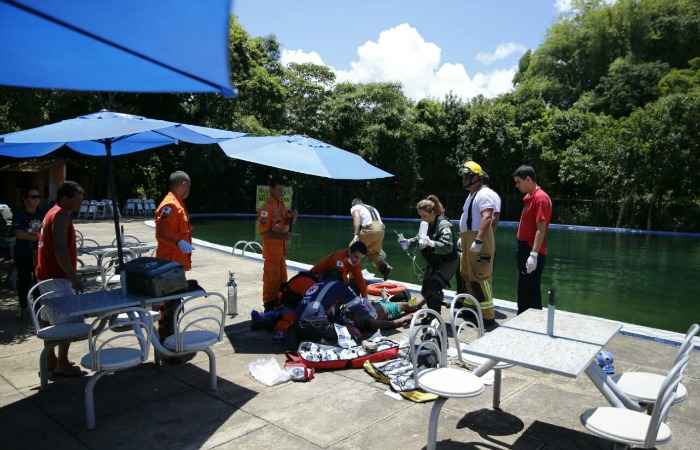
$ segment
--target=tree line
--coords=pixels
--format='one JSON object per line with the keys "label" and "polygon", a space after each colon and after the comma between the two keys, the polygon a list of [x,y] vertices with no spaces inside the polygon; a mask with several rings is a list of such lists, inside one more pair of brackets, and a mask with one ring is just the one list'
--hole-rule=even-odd
{"label": "tree line", "polygon": [[[611,5],[601,0],[575,1],[574,13],[556,19],[539,47],[525,53],[520,60],[513,91],[490,100],[480,96],[466,101],[449,94],[441,99],[410,100],[397,83],[338,83],[329,67],[308,64],[280,64],[280,42],[273,36],[251,37],[235,18],[230,25],[230,62],[232,82],[239,88],[239,97],[232,100],[213,95],[86,93],[0,88],[0,132],[10,132],[106,109],[157,118],[260,134],[306,134],[358,154],[396,176],[391,179],[367,182],[342,182],[279,172],[294,187],[300,212],[347,214],[352,197],[359,196],[378,207],[384,215],[413,216],[415,202],[431,192],[444,199],[450,216],[457,217],[465,196],[455,167],[467,157],[480,162],[490,175],[492,187],[504,197],[503,219],[517,219],[521,204],[510,175],[523,162],[535,166],[539,180],[555,201],[554,222],[671,230],[697,230],[700,222],[700,4],[695,0],[619,0]],[[195,184],[189,204],[193,212],[252,212],[256,187],[273,172],[268,168],[228,159],[218,148],[180,145],[117,159],[117,190],[122,199],[140,194],[155,198],[162,195],[168,172],[182,167],[189,172]],[[69,156],[98,179],[104,170],[102,160]]]}

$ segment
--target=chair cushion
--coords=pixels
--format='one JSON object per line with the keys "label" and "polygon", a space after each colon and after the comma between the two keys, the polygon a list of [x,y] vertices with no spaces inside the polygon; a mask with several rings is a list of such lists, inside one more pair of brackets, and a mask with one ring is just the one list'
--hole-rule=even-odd
{"label": "chair cushion", "polygon": [[[218,341],[218,335],[210,331],[202,330],[194,330],[192,331],[188,331],[182,334],[182,351],[188,351],[203,350],[209,347]],[[176,338],[174,334],[165,339],[164,343],[165,347],[173,351],[177,351],[176,344]]]}
{"label": "chair cushion", "polygon": [[471,373],[463,369],[455,368],[438,368],[436,369],[428,369],[418,374],[417,381],[419,387],[427,392],[429,392],[445,398],[458,397],[472,397],[478,395],[484,391],[484,383],[477,377]]}
{"label": "chair cushion", "polygon": [[[606,407],[601,407],[587,410],[581,417],[581,422],[588,430],[597,435],[606,439],[630,445],[643,445],[651,418],[652,417],[642,413],[622,408]],[[661,423],[657,435],[656,445],[665,443],[671,439],[671,430],[665,423]]]}
{"label": "chair cushion", "polygon": [[[655,403],[660,389],[666,376],[644,372],[628,372],[620,374],[614,376],[613,379],[617,385],[627,396],[636,401],[647,403]],[[687,397],[687,389],[681,382],[677,388],[674,403],[678,403],[684,401]]]}
{"label": "chair cushion", "polygon": [[87,338],[91,328],[90,325],[82,322],[70,322],[68,323],[62,323],[45,327],[38,331],[37,335],[40,339],[48,341],[65,341],[78,340]]}
{"label": "chair cushion", "polygon": [[[142,361],[140,350],[136,348],[120,347],[116,347],[114,348],[104,348],[99,354],[101,370],[114,370],[123,369],[139,365]],[[81,365],[92,370],[96,370],[93,360],[92,354],[88,353],[81,358]]]}

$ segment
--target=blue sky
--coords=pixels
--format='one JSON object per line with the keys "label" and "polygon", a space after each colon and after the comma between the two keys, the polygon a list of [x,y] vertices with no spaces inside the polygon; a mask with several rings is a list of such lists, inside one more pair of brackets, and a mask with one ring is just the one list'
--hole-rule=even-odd
{"label": "blue sky", "polygon": [[253,35],[275,34],[284,47],[283,62],[319,62],[333,67],[339,79],[359,82],[372,81],[401,81],[408,96],[415,98],[440,97],[449,90],[467,98],[477,94],[493,96],[509,89],[513,72],[519,58],[526,48],[535,48],[544,40],[547,29],[560,13],[570,7],[570,0],[493,0],[440,0],[431,2],[412,0],[357,0],[353,1],[315,0],[276,1],[270,0],[239,0],[234,3],[234,11],[247,31]]}

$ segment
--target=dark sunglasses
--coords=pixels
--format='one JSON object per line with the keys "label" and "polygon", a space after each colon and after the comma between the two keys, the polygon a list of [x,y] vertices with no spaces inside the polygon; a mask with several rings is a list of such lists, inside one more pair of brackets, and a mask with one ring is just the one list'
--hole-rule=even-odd
{"label": "dark sunglasses", "polygon": [[33,199],[41,199],[41,196],[39,195],[29,195],[28,198]]}

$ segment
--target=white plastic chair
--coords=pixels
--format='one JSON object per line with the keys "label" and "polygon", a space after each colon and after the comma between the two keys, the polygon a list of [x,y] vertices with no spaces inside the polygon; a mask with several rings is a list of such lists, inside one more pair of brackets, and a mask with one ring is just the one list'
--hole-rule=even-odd
{"label": "white plastic chair", "polygon": [[664,379],[655,401],[651,416],[644,413],[623,408],[609,407],[602,407],[590,409],[584,412],[581,417],[581,421],[584,427],[595,435],[615,443],[617,447],[627,448],[631,446],[648,449],[670,442],[672,435],[671,429],[664,422],[676,397],[677,390],[688,363],[689,354],[685,354]]}
{"label": "white plastic chair", "polygon": [[[143,245],[145,243],[135,236],[126,234],[121,235],[122,240],[122,244],[124,247],[135,246]],[[117,241],[116,236],[111,243],[112,247],[116,247],[117,245]]]}
{"label": "white plastic chair", "polygon": [[[215,356],[210,347],[223,339],[226,310],[226,301],[223,296],[217,293],[210,293],[205,297],[196,297],[184,300],[175,311],[174,318],[174,334],[164,340],[163,345],[168,352],[167,356],[184,356],[195,352],[202,351],[208,354],[210,374],[210,390],[217,391],[216,361]],[[195,301],[209,301],[213,299],[220,301],[220,305],[209,303],[195,306],[185,311],[185,306]],[[202,323],[209,323],[214,325],[211,330],[200,327]],[[193,318],[192,313],[199,313]],[[201,316],[204,312],[210,314]]]}
{"label": "white plastic chair", "polygon": [[106,212],[105,203],[102,201],[96,201],[95,205],[96,207],[95,217],[100,219],[104,219],[106,216]]}
{"label": "white plastic chair", "polygon": [[[440,396],[435,402],[431,411],[428,433],[427,450],[435,450],[437,435],[437,428],[440,411],[448,398],[466,398],[478,396],[484,391],[484,384],[479,378],[463,368],[452,368],[447,366],[447,356],[448,338],[445,323],[440,315],[433,310],[424,308],[414,313],[409,332],[409,351],[414,369],[416,386],[425,391]],[[435,353],[437,357],[437,368],[420,369],[418,365],[418,356],[426,351]],[[430,325],[425,325],[425,321],[430,321]]]}
{"label": "white plastic chair", "polygon": [[84,243],[84,237],[82,233],[77,229],[75,229],[75,235],[76,247],[79,249],[83,247]]}
{"label": "white plastic chair", "polygon": [[37,337],[45,343],[40,355],[39,374],[41,387],[44,388],[48,385],[48,358],[49,348],[57,345],[86,339],[90,331],[90,326],[83,322],[75,322],[55,324],[50,324],[46,326],[42,326],[40,319],[41,310],[45,307],[41,304],[41,300],[57,296],[56,292],[47,292],[40,295],[35,299],[34,294],[40,287],[53,281],[53,279],[39,281],[28,291],[27,298],[31,317]]}
{"label": "white plastic chair", "polygon": [[[147,311],[141,308],[126,308],[100,316],[91,323],[88,338],[89,352],[82,357],[81,362],[82,366],[95,372],[86,383],[84,399],[87,429],[95,429],[94,388],[96,383],[102,376],[137,366],[147,361],[149,356],[150,340],[152,325],[150,316]],[[120,314],[128,316],[128,320],[119,329],[112,324],[105,326],[110,320]],[[138,346],[114,346],[115,341],[130,340]],[[107,337],[102,335],[107,330],[117,333]]]}
{"label": "white plastic chair", "polygon": [[[102,285],[102,289],[106,290],[111,284],[118,284],[121,282],[120,275],[117,271],[118,267],[118,250],[110,250],[102,255],[100,259],[100,274],[97,278],[98,283]],[[125,263],[137,257],[136,253],[126,248],[122,248],[123,260]]]}
{"label": "white plastic chair", "polygon": [[[629,398],[640,403],[648,407],[653,406],[656,400],[665,379],[663,375],[645,372],[626,372],[612,377],[618,388],[624,392]],[[694,347],[693,338],[700,333],[700,324],[693,324],[689,329],[683,342],[680,347],[674,360],[673,367],[686,356],[689,357]],[[677,388],[673,402],[675,404],[680,403],[687,399],[688,392],[686,387],[681,382]]]}
{"label": "white plastic chair", "polygon": [[85,200],[82,200],[78,215],[79,218],[86,218],[88,217],[89,207],[89,201]]}
{"label": "white plastic chair", "polygon": [[[457,361],[459,365],[472,369],[480,366],[488,360],[482,357],[462,352],[462,349],[467,348],[469,344],[460,341],[460,337],[463,331],[467,328],[472,328],[476,330],[477,334],[477,338],[484,336],[485,332],[482,310],[479,302],[476,298],[469,294],[459,294],[453,298],[450,304],[450,309],[451,327],[455,344],[455,348],[457,355]],[[513,367],[513,364],[504,362],[498,362],[494,368],[493,401],[493,409],[500,409],[500,394],[502,382],[502,370]],[[475,323],[462,317],[464,314],[473,316]],[[463,319],[462,323],[457,323],[459,318]]]}
{"label": "white plastic chair", "polygon": [[145,213],[148,217],[152,217],[154,215],[156,207],[155,202],[155,201],[151,199],[147,199],[143,201]]}

